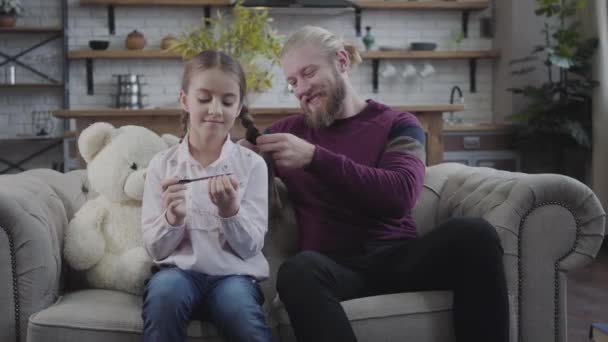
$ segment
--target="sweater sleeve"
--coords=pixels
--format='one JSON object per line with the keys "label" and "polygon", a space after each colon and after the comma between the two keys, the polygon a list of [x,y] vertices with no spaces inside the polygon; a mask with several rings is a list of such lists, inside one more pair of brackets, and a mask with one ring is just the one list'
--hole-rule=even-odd
{"label": "sweater sleeve", "polygon": [[378,163],[375,167],[359,164],[344,155],[336,153],[317,145],[312,162],[308,165],[306,169],[324,181],[336,191],[341,191],[350,196],[356,196],[367,210],[372,214],[390,217],[401,217],[405,211],[411,210],[414,206],[421,191],[425,173],[425,137],[423,129],[416,123],[411,120],[407,120],[405,116],[399,116],[391,126],[384,149]]}
{"label": "sweater sleeve", "polygon": [[260,253],[264,244],[264,238],[267,231],[268,223],[268,183],[267,168],[265,162],[259,157],[257,164],[251,169],[249,181],[244,193],[239,210],[236,215],[228,218],[221,218],[224,233],[228,242],[232,248],[241,258],[245,260],[253,257]]}
{"label": "sweater sleeve", "polygon": [[150,163],[147,171],[142,204],[142,219],[143,239],[144,245],[150,256],[157,262],[166,258],[174,251],[181,242],[185,235],[185,224],[180,226],[173,226],[169,224],[166,218],[166,211],[162,205],[161,168],[162,166],[158,154]]}

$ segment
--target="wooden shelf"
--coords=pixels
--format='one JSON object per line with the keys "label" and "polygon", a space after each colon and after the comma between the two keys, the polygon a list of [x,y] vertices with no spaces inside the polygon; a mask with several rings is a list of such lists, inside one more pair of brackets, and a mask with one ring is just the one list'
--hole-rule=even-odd
{"label": "wooden shelf", "polygon": [[360,0],[356,2],[359,7],[366,9],[393,9],[416,10],[481,10],[489,7],[489,1],[409,1],[377,1]]}
{"label": "wooden shelf", "polygon": [[16,89],[38,88],[61,88],[63,87],[63,83],[54,84],[48,83],[26,83],[8,84],[0,83],[0,88],[9,89],[13,88]]}
{"label": "wooden shelf", "polygon": [[227,6],[232,5],[234,1],[228,0],[80,0],[80,5],[103,5],[126,6]]}
{"label": "wooden shelf", "polygon": [[121,49],[99,50],[84,49],[80,50],[71,51],[67,54],[69,59],[181,59],[181,55],[179,53],[160,50],[131,50]]}
{"label": "wooden shelf", "polygon": [[101,50],[83,49],[68,52],[68,58],[73,60],[84,59],[86,62],[86,71],[87,93],[89,95],[93,95],[94,93],[93,68],[95,59],[134,59],[138,60],[155,59],[182,59],[181,55],[177,52],[165,51],[159,49],[143,50],[112,49],[108,50]]}
{"label": "wooden shelf", "polygon": [[460,59],[483,58],[495,58],[500,56],[499,50],[483,50],[461,51],[416,51],[404,50],[402,51],[375,51],[363,52],[360,56],[364,59]]}
{"label": "wooden shelf", "polygon": [[[176,108],[144,109],[136,110],[108,108],[106,109],[62,110],[53,113],[54,116],[61,118],[98,117],[114,117],[137,116],[177,116],[181,115],[181,110]],[[431,112],[457,112],[465,110],[464,104],[443,104],[441,105],[396,105],[391,107],[399,110],[416,113]],[[250,113],[255,116],[263,115],[276,116],[282,116],[301,113],[301,109],[293,107],[259,107],[250,109]]]}
{"label": "wooden shelf", "polygon": [[200,7],[204,8],[204,16],[206,19],[211,17],[211,7],[214,6],[222,6],[221,7],[233,5],[234,0],[80,0],[80,5],[98,5],[107,6],[108,16],[107,14],[109,34],[113,35],[116,33],[115,14],[115,6],[163,6],[182,7],[186,6],[193,7]]}
{"label": "wooden shelf", "polygon": [[15,27],[11,28],[0,28],[0,33],[33,33],[31,34],[38,33],[52,33],[59,34],[63,32],[63,28],[53,27],[49,27],[43,28],[45,27]]}

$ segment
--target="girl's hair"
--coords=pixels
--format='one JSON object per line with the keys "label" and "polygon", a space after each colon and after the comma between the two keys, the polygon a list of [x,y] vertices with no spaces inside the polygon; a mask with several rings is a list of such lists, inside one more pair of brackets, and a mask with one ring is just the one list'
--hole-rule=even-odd
{"label": "girl's hair", "polygon": [[[235,58],[228,54],[220,51],[210,50],[206,50],[191,58],[186,62],[181,84],[182,90],[187,94],[190,82],[195,73],[206,70],[217,68],[224,72],[232,74],[236,77],[239,87],[240,104],[243,104],[239,117],[242,125],[247,131],[249,136],[254,136],[257,129],[254,125],[253,119],[244,103],[246,98],[247,90],[245,74],[240,64]],[[269,208],[272,215],[277,215],[282,207],[277,186],[274,180],[275,174],[272,159],[267,155],[263,155],[268,167],[268,172]],[[189,118],[189,113],[182,111],[181,119],[182,139],[183,139],[188,130]]]}
{"label": "girl's hair", "polygon": [[[253,124],[253,120],[248,112],[248,108],[244,103],[247,93],[246,76],[240,64],[235,58],[228,54],[220,51],[210,50],[205,50],[187,61],[185,66],[181,84],[181,89],[186,93],[188,92],[191,79],[197,72],[217,68],[226,73],[232,74],[236,77],[239,87],[239,99],[241,104],[243,104],[239,117],[242,125],[246,128]],[[189,113],[182,111],[181,119],[182,139],[187,132],[189,121]]]}
{"label": "girl's hair", "polygon": [[361,57],[355,45],[346,42],[341,38],[327,30],[317,26],[305,26],[291,35],[285,43],[281,52],[281,57],[283,57],[295,47],[298,47],[309,43],[319,47],[327,54],[328,58],[333,58],[340,50],[344,49],[348,54],[350,61],[350,65],[351,69],[357,65],[362,61]]}

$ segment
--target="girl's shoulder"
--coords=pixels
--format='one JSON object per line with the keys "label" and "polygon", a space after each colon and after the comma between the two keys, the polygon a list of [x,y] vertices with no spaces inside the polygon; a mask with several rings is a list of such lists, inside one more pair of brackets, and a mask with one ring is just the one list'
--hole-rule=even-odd
{"label": "girl's shoulder", "polygon": [[233,165],[238,167],[243,173],[248,174],[253,169],[267,168],[265,160],[257,153],[245,147],[235,143],[235,148],[232,155],[232,159]]}
{"label": "girl's shoulder", "polygon": [[252,166],[256,165],[260,163],[265,163],[264,159],[257,153],[245,147],[235,143],[235,152],[233,157],[239,161],[244,163],[251,164]]}

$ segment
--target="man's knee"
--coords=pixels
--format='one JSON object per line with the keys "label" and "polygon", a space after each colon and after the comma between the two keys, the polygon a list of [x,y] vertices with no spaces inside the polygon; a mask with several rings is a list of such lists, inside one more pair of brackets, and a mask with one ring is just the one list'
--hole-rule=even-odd
{"label": "man's knee", "polygon": [[309,286],[311,280],[315,279],[315,274],[319,268],[321,262],[324,257],[320,253],[313,251],[303,251],[288,259],[279,267],[277,278],[277,289],[280,294],[288,289],[294,289]]}
{"label": "man's knee", "polygon": [[451,218],[446,224],[448,225],[447,229],[454,235],[455,235],[460,239],[464,240],[476,245],[500,244],[500,240],[495,228],[487,221],[481,218],[463,217]]}

